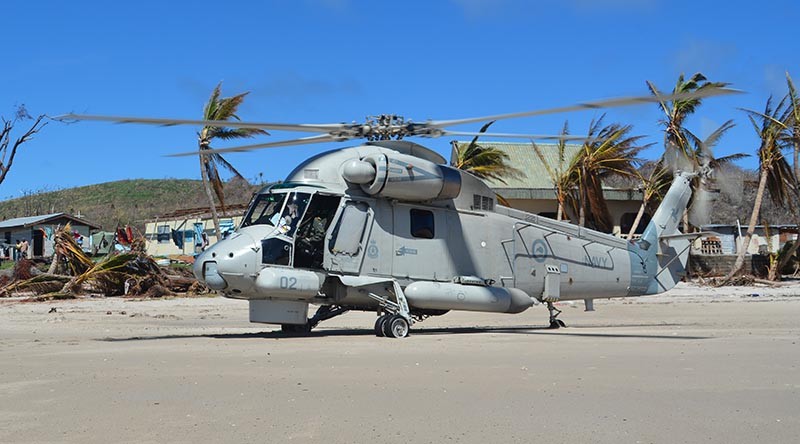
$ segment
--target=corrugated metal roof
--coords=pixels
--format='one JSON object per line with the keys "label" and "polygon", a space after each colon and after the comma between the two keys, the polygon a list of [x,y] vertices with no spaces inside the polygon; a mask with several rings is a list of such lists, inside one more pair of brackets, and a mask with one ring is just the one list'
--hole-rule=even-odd
{"label": "corrugated metal roof", "polygon": [[[553,191],[555,187],[554,182],[538,155],[529,142],[524,143],[514,142],[479,141],[480,146],[498,148],[509,155],[509,164],[522,171],[523,176],[516,178],[508,178],[505,183],[490,179],[485,180],[488,186],[507,199],[554,199]],[[558,145],[551,143],[537,143],[545,161],[554,173],[566,169],[574,155],[582,148],[580,144],[565,144],[563,161],[559,159]],[[619,189],[603,185],[604,195],[607,200],[632,200],[639,201],[643,198],[641,191],[633,189]],[[457,141],[458,147],[465,147],[471,142]]]}
{"label": "corrugated metal roof", "polygon": [[[492,147],[503,151],[509,155],[509,163],[523,172],[524,176],[517,178],[507,178],[505,183],[489,179],[484,181],[492,188],[500,190],[505,188],[516,189],[546,189],[550,190],[554,188],[554,183],[541,160],[529,142],[525,143],[506,142],[484,141],[478,141],[479,145],[486,147]],[[566,168],[572,158],[582,147],[578,144],[566,144],[563,163],[559,166],[558,148],[556,144],[542,143],[537,143],[544,158],[553,171]],[[467,146],[470,142],[457,142],[460,148]]]}
{"label": "corrugated metal roof", "polygon": [[23,217],[15,218],[6,220],[0,222],[0,228],[8,228],[24,226],[40,223],[49,219],[64,215],[64,213],[53,213],[51,214],[42,215]]}
{"label": "corrugated metal roof", "polygon": [[31,226],[49,221],[56,218],[63,217],[96,229],[101,227],[100,226],[89,221],[64,213],[53,213],[51,214],[23,217],[16,218],[0,221],[0,229]]}

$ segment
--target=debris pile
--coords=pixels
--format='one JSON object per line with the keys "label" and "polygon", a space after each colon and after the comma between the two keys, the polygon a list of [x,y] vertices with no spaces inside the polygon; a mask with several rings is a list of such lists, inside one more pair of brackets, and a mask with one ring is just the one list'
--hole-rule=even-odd
{"label": "debris pile", "polygon": [[208,292],[207,288],[192,277],[170,274],[156,264],[154,259],[145,253],[145,239],[140,235],[128,239],[130,251],[118,252],[112,249],[108,255],[96,262],[86,255],[73,237],[69,224],[54,233],[54,254],[47,272],[40,272],[30,260],[24,259],[17,263],[11,276],[0,282],[0,297],[24,294],[33,294],[35,299],[39,300],[73,298],[82,295],[127,296],[138,297],[160,297],[182,293],[199,294]]}

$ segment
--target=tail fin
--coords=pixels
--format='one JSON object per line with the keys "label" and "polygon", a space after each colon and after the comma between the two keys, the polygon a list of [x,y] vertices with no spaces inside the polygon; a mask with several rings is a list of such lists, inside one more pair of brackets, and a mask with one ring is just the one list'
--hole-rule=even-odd
{"label": "tail fin", "polygon": [[643,251],[647,270],[652,276],[645,294],[654,294],[666,291],[675,286],[684,276],[688,260],[690,242],[696,235],[684,235],[679,232],[678,227],[683,214],[692,195],[691,180],[695,174],[680,172],[675,175],[674,179],[661,204],[643,233],[639,246]]}

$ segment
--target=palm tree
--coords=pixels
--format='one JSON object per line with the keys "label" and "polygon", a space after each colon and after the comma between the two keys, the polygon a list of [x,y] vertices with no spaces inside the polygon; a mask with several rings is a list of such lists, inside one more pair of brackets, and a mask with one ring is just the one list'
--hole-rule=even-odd
{"label": "palm tree", "polygon": [[[800,181],[800,165],[798,160],[800,149],[800,99],[793,82],[788,72],[786,74],[788,89],[787,97],[788,101],[788,109],[783,122],[786,127],[786,134],[785,138],[793,149],[793,161],[795,185],[795,190],[800,193],[800,187],[797,186]],[[780,272],[792,258],[800,246],[800,237],[792,243],[787,251],[785,251],[777,267],[771,270],[770,279],[776,279]],[[795,213],[795,223],[800,227],[800,214]]]}
{"label": "palm tree", "polygon": [[[562,220],[567,207],[567,204],[571,191],[575,186],[571,179],[569,164],[566,163],[566,140],[560,138],[556,146],[558,154],[558,163],[554,168],[546,159],[540,147],[536,143],[532,141],[532,147],[542,163],[555,187],[555,192],[558,204],[556,220]],[[568,136],[568,122],[565,122],[561,132],[562,136]]]}
{"label": "palm tree", "polygon": [[738,273],[742,266],[751,240],[755,230],[765,191],[768,191],[773,203],[781,207],[794,207],[792,200],[797,191],[794,176],[791,169],[782,152],[786,145],[785,132],[787,128],[784,123],[788,117],[790,110],[786,106],[786,99],[782,100],[774,109],[772,105],[772,96],[767,101],[764,113],[746,110],[748,117],[761,141],[758,151],[759,163],[759,181],[754,205],[743,244],[740,248],[737,259],[732,269],[721,283],[725,283]]}
{"label": "palm tree", "polygon": [[591,122],[586,139],[570,165],[572,180],[577,186],[579,207],[579,225],[585,226],[588,214],[595,229],[606,232],[612,232],[613,224],[603,193],[602,180],[613,175],[636,177],[640,160],[637,156],[646,146],[636,144],[642,136],[627,136],[633,126],[614,123],[602,127],[604,115]]}
{"label": "palm tree", "polygon": [[651,162],[650,165],[645,165],[644,170],[650,170],[646,177],[638,171],[637,176],[642,184],[641,188],[643,199],[633,223],[628,234],[628,239],[632,239],[645,212],[648,207],[655,205],[662,199],[664,193],[671,183],[669,179],[670,173],[668,169],[664,166],[663,159],[655,162]]}
{"label": "palm tree", "polygon": [[[733,162],[750,156],[749,154],[743,153],[736,153],[720,157],[713,157],[713,150],[718,144],[720,140],[735,124],[733,120],[728,120],[703,140],[696,136],[690,131],[685,129],[684,132],[692,146],[689,159],[693,171],[698,171],[706,165],[716,172],[718,177],[722,174],[722,167],[729,165]],[[695,192],[688,208],[688,214],[695,210],[694,205],[699,202],[693,198],[699,195]],[[701,181],[699,177],[695,177],[692,181],[692,188],[696,191],[701,185]]]}
{"label": "palm tree", "polygon": [[800,181],[800,165],[799,161],[800,153],[800,98],[788,72],[787,71],[786,76],[789,91],[788,93],[790,112],[787,121],[784,122],[790,130],[788,132],[788,136],[793,148],[793,164],[795,179]]}
{"label": "palm tree", "polygon": [[[695,112],[701,103],[701,98],[688,98],[668,102],[660,101],[659,105],[665,116],[660,122],[665,128],[665,147],[672,144],[681,150],[687,157],[692,158],[692,151],[688,142],[690,137],[684,127],[684,123],[687,117]],[[677,82],[671,94],[681,94],[696,93],[709,89],[725,87],[728,83],[718,82],[709,82],[703,74],[698,72],[685,81],[683,73],[679,75]],[[653,95],[657,96],[663,95],[652,82],[647,81],[648,87]]]}
{"label": "palm tree", "polygon": [[[461,147],[455,142],[452,143],[453,153],[451,164],[455,168],[466,171],[482,179],[492,179],[503,183],[507,183],[505,179],[523,176],[523,172],[509,164],[509,155],[503,151],[494,147],[485,147],[477,144],[478,136],[475,136],[468,146]],[[483,133],[495,122],[493,121],[483,125],[479,132]]]}
{"label": "palm tree", "polygon": [[[198,134],[199,157],[201,169],[201,175],[211,211],[216,235],[219,239],[221,233],[219,219],[214,199],[215,194],[224,211],[224,200],[223,183],[219,173],[219,166],[224,167],[236,177],[245,180],[243,176],[226,160],[219,153],[203,153],[212,149],[211,144],[214,139],[225,140],[253,137],[257,135],[268,134],[265,130],[254,128],[231,128],[211,126],[204,126]],[[221,97],[221,81],[214,89],[204,109],[203,120],[226,121],[232,119],[240,120],[236,113],[248,92],[243,93],[230,97]]]}
{"label": "palm tree", "polygon": [[[689,98],[670,101],[660,101],[659,106],[664,114],[664,118],[659,121],[664,127],[664,146],[666,151],[667,147],[673,146],[683,155],[697,165],[698,161],[690,146],[688,130],[684,129],[684,123],[687,117],[695,112],[701,103],[701,98]],[[724,87],[729,84],[721,82],[709,82],[703,74],[698,72],[693,75],[687,80],[680,74],[671,94],[679,94],[694,93],[709,89]],[[646,81],[648,87],[653,95],[657,97],[663,95],[652,82]],[[684,213],[684,230],[688,229],[688,209]]]}

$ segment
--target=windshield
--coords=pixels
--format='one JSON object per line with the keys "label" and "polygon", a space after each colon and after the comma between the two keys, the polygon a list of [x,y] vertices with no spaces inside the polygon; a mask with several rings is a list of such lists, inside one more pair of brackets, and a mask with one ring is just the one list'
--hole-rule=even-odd
{"label": "windshield", "polygon": [[310,194],[306,193],[290,193],[287,198],[285,207],[277,220],[277,227],[280,233],[292,238],[304,212],[310,198]]}
{"label": "windshield", "polygon": [[251,205],[250,209],[242,223],[242,227],[259,224],[263,224],[276,226],[280,218],[280,215],[287,193],[276,194],[270,193],[268,194],[261,194],[257,196]]}

